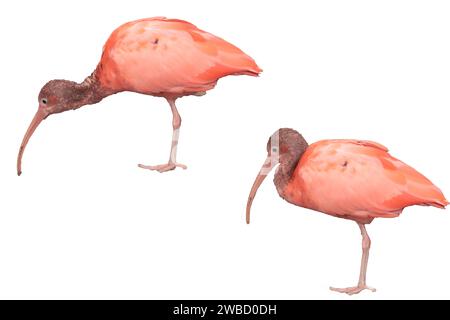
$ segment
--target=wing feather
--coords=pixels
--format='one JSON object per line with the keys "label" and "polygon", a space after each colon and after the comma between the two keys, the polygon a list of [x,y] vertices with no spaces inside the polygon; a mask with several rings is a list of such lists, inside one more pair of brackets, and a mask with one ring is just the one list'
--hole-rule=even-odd
{"label": "wing feather", "polygon": [[218,79],[227,75],[238,74],[258,75],[261,70],[252,59],[238,48],[222,39],[199,29],[189,22],[175,19],[157,18],[151,18],[136,21],[123,25],[113,32],[105,45],[102,60],[102,71],[100,75],[105,84],[116,89],[127,90],[153,94],[164,93],[184,94],[208,90],[214,87]]}
{"label": "wing feather", "polygon": [[310,208],[334,215],[359,217],[366,219],[377,217],[396,217],[406,206],[417,205],[432,205],[444,208],[448,203],[441,191],[435,186],[428,179],[411,167],[390,155],[384,146],[370,141],[348,140],[325,140],[310,146],[298,165],[294,174],[297,175],[303,186],[303,202]]}

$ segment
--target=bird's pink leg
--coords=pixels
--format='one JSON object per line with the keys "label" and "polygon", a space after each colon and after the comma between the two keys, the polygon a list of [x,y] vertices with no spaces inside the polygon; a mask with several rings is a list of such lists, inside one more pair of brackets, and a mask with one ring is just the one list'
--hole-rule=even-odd
{"label": "bird's pink leg", "polygon": [[361,261],[360,274],[359,278],[358,285],[354,287],[342,288],[338,288],[330,287],[330,290],[348,294],[351,295],[356,294],[366,289],[375,292],[377,289],[366,286],[366,274],[368,262],[370,246],[371,245],[371,241],[368,235],[364,224],[358,223],[358,225],[361,231],[362,239],[362,257]]}
{"label": "bird's pink leg", "polygon": [[177,148],[179,136],[179,132],[181,124],[181,118],[175,104],[175,98],[168,98],[167,100],[171,108],[173,116],[172,127],[173,125],[173,133],[170,156],[168,163],[160,165],[150,166],[139,164],[138,166],[143,169],[156,170],[160,172],[164,172],[168,171],[173,170],[177,167],[180,167],[186,170],[187,166],[176,162]]}

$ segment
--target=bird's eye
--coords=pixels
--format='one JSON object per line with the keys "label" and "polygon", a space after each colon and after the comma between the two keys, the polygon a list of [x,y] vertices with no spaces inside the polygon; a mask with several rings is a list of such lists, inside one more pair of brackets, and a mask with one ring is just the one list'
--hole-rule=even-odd
{"label": "bird's eye", "polygon": [[45,98],[41,99],[42,104],[46,104],[45,105],[47,104],[47,100],[48,99]]}
{"label": "bird's eye", "polygon": [[273,149],[272,147],[272,152],[277,152],[278,150],[275,146]]}

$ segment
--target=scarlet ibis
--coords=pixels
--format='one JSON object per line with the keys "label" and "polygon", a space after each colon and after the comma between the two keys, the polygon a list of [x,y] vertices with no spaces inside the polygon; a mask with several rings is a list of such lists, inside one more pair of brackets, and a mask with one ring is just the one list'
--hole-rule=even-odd
{"label": "scarlet ibis", "polygon": [[274,183],[280,196],[287,201],[295,205],[324,213],[336,217],[355,221],[359,226],[362,237],[362,256],[359,279],[356,286],[345,288],[329,288],[334,291],[355,295],[365,289],[376,291],[366,285],[366,274],[371,241],[365,227],[377,217],[390,218],[397,217],[405,207],[416,205],[432,206],[442,208],[449,204],[440,190],[416,170],[390,155],[387,148],[375,142],[360,140],[324,140],[309,145],[299,133],[292,129],[283,128],[276,131],[270,138],[267,144],[268,155],[250,191],[246,211],[246,221],[250,224],[250,211],[252,203],[258,189],[271,169],[279,164],[274,177]]}
{"label": "scarlet ibis", "polygon": [[176,99],[188,95],[202,96],[208,90],[213,89],[219,78],[230,75],[244,75],[257,76],[262,71],[257,65],[254,60],[235,46],[218,37],[199,29],[191,23],[181,20],[156,17],[143,19],[126,23],[112,32],[103,49],[101,60],[94,72],[81,83],[64,80],[53,80],[44,85],[39,94],[39,107],[24,137],[18,154],[17,165],[17,174],[21,174],[21,161],[24,150],[30,138],[42,120],[52,114],[77,109],[83,106],[100,102],[103,98],[119,92],[128,91],[165,98],[169,103],[173,117],[172,125],[173,133],[169,163],[155,166],[138,165],[142,168],[163,172],[180,167],[186,169],[185,165],[177,163],[176,158],[181,118],[175,104]]}

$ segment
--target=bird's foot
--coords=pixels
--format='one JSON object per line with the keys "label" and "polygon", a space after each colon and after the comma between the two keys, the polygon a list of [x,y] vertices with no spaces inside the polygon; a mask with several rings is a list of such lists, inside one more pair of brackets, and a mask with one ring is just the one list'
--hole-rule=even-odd
{"label": "bird's foot", "polygon": [[140,164],[137,166],[143,169],[154,170],[161,172],[160,173],[173,170],[177,167],[179,167],[183,169],[187,169],[187,166],[183,164],[170,162],[169,163],[160,165],[151,166]]}
{"label": "bird's foot", "polygon": [[345,293],[349,295],[357,294],[364,290],[369,290],[373,292],[377,291],[376,290],[375,288],[369,287],[365,285],[357,285],[359,286],[344,288],[338,288],[330,287],[330,290],[342,293]]}

